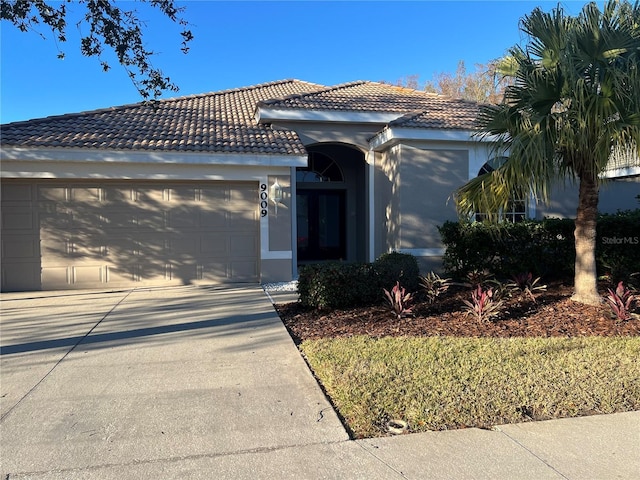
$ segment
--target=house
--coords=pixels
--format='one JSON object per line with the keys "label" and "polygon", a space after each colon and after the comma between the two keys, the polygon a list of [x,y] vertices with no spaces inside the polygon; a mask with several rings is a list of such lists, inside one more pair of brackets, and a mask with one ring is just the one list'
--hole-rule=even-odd
{"label": "house", "polygon": [[[297,80],[285,80],[230,90],[1,125],[2,290],[101,288],[200,283],[288,281],[296,277],[299,264],[328,260],[371,261],[391,249],[414,254],[424,270],[439,266],[443,252],[437,226],[456,217],[452,191],[491,165],[490,146],[472,136],[479,105],[391,85],[362,81],[329,87]],[[629,179],[602,193],[602,203],[607,211],[634,207],[640,188],[637,169],[621,169],[611,177]],[[518,204],[512,218],[574,215],[577,196],[559,192],[550,206],[543,208],[530,201]]]}

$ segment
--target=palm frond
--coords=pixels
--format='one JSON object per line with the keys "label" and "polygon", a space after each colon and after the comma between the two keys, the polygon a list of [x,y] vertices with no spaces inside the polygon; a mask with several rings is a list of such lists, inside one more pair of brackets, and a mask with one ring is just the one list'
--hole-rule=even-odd
{"label": "palm frond", "polygon": [[509,157],[504,164],[492,172],[473,179],[454,194],[461,216],[480,211],[495,220],[499,211],[506,208],[513,197],[531,194],[543,201],[548,200],[550,185],[562,178],[590,178],[596,181],[607,166],[614,150],[632,148],[638,151],[640,144],[640,2],[608,0],[601,12],[595,2],[587,4],[577,17],[566,16],[561,6],[546,14],[539,7],[521,20],[521,29],[531,38],[526,48],[515,46],[500,64],[501,73],[510,75],[513,80],[506,89],[503,104],[482,108],[478,120],[479,131],[476,138],[491,142],[491,155]]}

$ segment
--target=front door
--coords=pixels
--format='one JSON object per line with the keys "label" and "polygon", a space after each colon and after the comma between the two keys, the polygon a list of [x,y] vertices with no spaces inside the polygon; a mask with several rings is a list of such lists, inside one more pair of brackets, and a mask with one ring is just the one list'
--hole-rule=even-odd
{"label": "front door", "polygon": [[346,258],[345,209],[345,190],[340,190],[298,189],[297,194],[297,239],[298,261],[340,260]]}

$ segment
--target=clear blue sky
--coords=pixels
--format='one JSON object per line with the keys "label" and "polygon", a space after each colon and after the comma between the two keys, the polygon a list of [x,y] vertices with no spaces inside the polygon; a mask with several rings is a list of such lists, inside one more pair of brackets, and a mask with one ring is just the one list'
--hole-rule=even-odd
{"label": "clear blue sky", "polygon": [[[290,78],[330,85],[358,80],[391,81],[418,74],[422,83],[440,72],[454,72],[459,61],[464,60],[468,69],[502,56],[510,46],[525,41],[518,27],[518,20],[538,6],[548,12],[558,4],[554,1],[513,1],[413,1],[409,2],[369,1],[346,2],[336,1],[261,1],[195,1],[179,2],[187,8],[184,16],[190,23],[195,39],[187,56],[180,52],[179,28],[144,4],[126,2],[147,21],[146,40],[149,47],[158,53],[153,62],[180,87],[180,91],[166,97],[196,94]],[[1,25],[0,122],[4,123],[133,103],[142,100],[121,67],[113,60],[111,72],[103,73],[96,58],[83,58],[78,51],[78,31],[71,16],[68,22],[68,43],[56,44],[50,32],[41,26],[39,31],[46,39],[32,33],[22,33],[6,22]],[[566,1],[562,3],[571,14],[577,14],[586,1]],[[64,51],[66,59],[57,59],[58,50]],[[79,6],[72,4],[68,9],[78,12]]]}

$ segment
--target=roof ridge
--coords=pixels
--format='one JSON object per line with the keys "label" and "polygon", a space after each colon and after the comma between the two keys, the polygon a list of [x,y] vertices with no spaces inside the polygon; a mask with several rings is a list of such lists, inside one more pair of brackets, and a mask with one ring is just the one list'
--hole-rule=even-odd
{"label": "roof ridge", "polygon": [[93,110],[88,110],[84,111],[53,115],[24,120],[22,120],[1,124],[3,127],[23,124],[28,123],[30,124],[46,122],[53,120],[86,116],[90,114],[104,113],[137,106],[144,105],[144,102],[137,102],[139,103],[126,104],[118,106],[106,107],[100,108]]}
{"label": "roof ridge", "polygon": [[401,92],[408,92],[415,93],[426,96],[434,98],[447,98],[445,95],[433,92],[429,92],[425,90],[421,90],[404,86],[390,84],[378,81],[370,81],[366,83],[368,83],[395,89],[393,90],[398,90]]}
{"label": "roof ridge", "polygon": [[[332,86],[319,85],[323,87],[323,88],[317,91],[297,94],[292,94],[284,97],[265,100],[259,101],[256,106],[264,106],[269,105],[287,100],[296,98],[301,99],[310,96],[312,96],[336,90],[368,83],[365,81],[355,81],[353,82],[349,82]],[[317,85],[316,83],[311,85]]]}
{"label": "roof ridge", "polygon": [[325,91],[329,91],[338,90],[349,88],[360,85],[364,85],[373,82],[371,82],[364,80],[355,80],[357,81],[346,82],[329,87],[326,88]]}
{"label": "roof ridge", "polygon": [[159,100],[159,101],[166,102],[173,100],[180,100],[188,98],[197,98],[215,95],[219,95],[237,92],[256,90],[279,85],[288,84],[286,83],[292,84],[295,82],[304,83],[310,85],[316,85],[320,87],[325,87],[322,85],[313,83],[291,78],[293,79],[285,79],[246,86],[203,93],[187,95],[178,97],[174,97]]}

